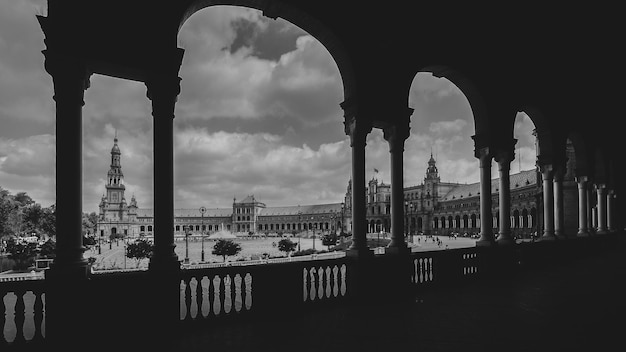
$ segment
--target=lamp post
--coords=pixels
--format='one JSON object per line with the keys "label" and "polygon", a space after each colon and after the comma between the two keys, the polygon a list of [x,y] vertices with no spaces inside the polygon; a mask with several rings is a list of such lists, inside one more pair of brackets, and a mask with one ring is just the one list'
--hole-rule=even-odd
{"label": "lamp post", "polygon": [[[313,245],[312,247],[315,252],[315,232],[317,228],[317,223],[314,224],[313,235]],[[311,220],[313,220],[313,217],[311,217]]]}
{"label": "lamp post", "polygon": [[410,203],[409,206],[409,231],[408,231],[411,236],[411,240],[413,237],[414,228],[413,223],[413,216],[412,218],[413,210],[413,203]]}
{"label": "lamp post", "polygon": [[205,260],[204,240],[205,229],[204,226],[203,218],[206,211],[206,208],[203,206],[202,205],[199,209],[201,214],[201,240],[202,245],[201,250],[201,262],[204,262]]}
{"label": "lamp post", "polygon": [[183,228],[185,233],[185,237],[186,247],[184,263],[187,264],[189,263],[189,259],[188,244],[188,240],[189,234],[188,232],[189,226],[184,225]]}
{"label": "lamp post", "polygon": [[[301,249],[301,235],[302,237],[301,231],[298,235],[298,251],[302,250]],[[303,212],[299,211],[298,212],[299,225],[302,226],[302,213]]]}

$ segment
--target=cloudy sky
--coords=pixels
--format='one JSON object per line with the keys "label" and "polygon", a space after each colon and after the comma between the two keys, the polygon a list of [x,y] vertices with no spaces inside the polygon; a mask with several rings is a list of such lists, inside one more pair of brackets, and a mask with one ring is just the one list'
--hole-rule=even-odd
{"label": "cloudy sky", "polygon": [[[350,176],[350,142],[343,130],[343,112],[338,105],[343,99],[342,81],[336,65],[329,53],[318,41],[296,26],[285,21],[268,19],[255,10],[232,7],[215,7],[195,13],[184,25],[179,35],[179,47],[186,49],[180,73],[182,85],[175,113],[175,207],[230,207],[233,197],[241,199],[251,194],[269,206],[341,202]],[[55,130],[52,80],[43,67],[43,35],[34,15],[46,13],[45,0],[0,0],[0,186],[13,192],[26,191],[39,203],[47,207],[55,202]],[[141,208],[152,207],[152,116],[144,84],[95,75],[86,93],[83,113],[84,147],[84,212],[96,211],[103,192],[115,130],[118,135],[128,200],[134,193]],[[411,137],[406,141],[404,178],[405,186],[421,184],[432,149],[443,181],[472,183],[478,181],[478,161],[473,156],[473,118],[467,99],[451,82],[421,72],[415,77],[410,93],[410,106],[415,109],[411,122]],[[374,177],[373,168],[380,170],[377,177],[387,182],[390,178],[388,146],[380,130],[374,130],[367,139],[367,179]],[[512,163],[512,172],[533,168],[535,154],[531,120],[520,113],[516,122],[517,154],[522,156]]]}

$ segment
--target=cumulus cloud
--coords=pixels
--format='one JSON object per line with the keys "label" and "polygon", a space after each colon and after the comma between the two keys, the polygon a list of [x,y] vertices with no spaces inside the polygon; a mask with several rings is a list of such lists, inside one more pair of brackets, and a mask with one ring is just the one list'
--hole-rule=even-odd
{"label": "cumulus cloud", "polygon": [[[271,20],[252,17],[253,13],[259,16],[259,11],[243,11],[239,16],[229,10],[214,24],[208,25],[214,14],[207,14],[209,20],[193,22],[194,16],[189,21],[190,27],[183,26],[179,36],[181,43],[186,50],[185,60],[181,69],[182,90],[177,109],[183,117],[197,119],[206,119],[221,117],[256,119],[263,118],[272,124],[272,117],[290,117],[311,123],[324,122],[341,115],[339,104],[342,100],[342,84],[337,66],[324,46],[312,37],[304,34],[297,37],[293,50],[282,54],[278,60],[264,59],[254,55],[255,50],[250,41],[240,40],[237,36],[237,26],[231,23],[254,23],[246,26],[257,36],[264,31],[262,24]],[[223,50],[230,48],[237,39],[237,51]],[[216,30],[208,36],[204,33]]]}
{"label": "cumulus cloud", "polygon": [[[350,152],[348,143],[344,141],[322,145],[316,150],[304,144],[298,147],[284,145],[280,136],[263,133],[251,134],[245,133],[209,132],[205,129],[187,129],[177,132],[175,141],[176,185],[181,191],[177,193],[177,202],[190,202],[184,197],[190,194],[197,194],[193,199],[211,206],[227,206],[230,199],[234,196],[244,197],[248,194],[255,194],[257,198],[274,205],[303,204],[311,201],[311,197],[320,202],[334,202],[341,198],[349,176],[350,164]],[[325,195],[319,192],[325,190]]]}
{"label": "cumulus cloud", "polygon": [[20,139],[8,139],[0,137],[0,178],[2,181],[2,187],[9,190],[13,193],[24,191],[31,195],[35,199],[45,206],[54,203],[55,195],[55,158],[54,147],[55,137],[52,135],[36,135]]}
{"label": "cumulus cloud", "polygon": [[[180,75],[183,79],[174,122],[175,207],[230,207],[232,199],[252,194],[269,206],[342,202],[351,171],[351,148],[342,127],[342,83],[336,64],[326,49],[315,39],[294,26],[262,17],[260,11],[220,6],[201,11],[184,24],[178,38],[180,47],[186,50]],[[23,126],[25,137],[8,139],[0,133],[0,185],[14,192],[25,190],[45,206],[54,202],[54,108],[51,79],[43,69],[43,37],[32,12],[19,2],[10,2],[0,10],[0,124],[8,117],[17,123],[27,120],[37,121],[50,129],[50,133],[31,133]],[[83,114],[83,193],[85,211],[95,211],[103,193],[114,135],[117,131],[128,202],[134,193],[140,207],[153,207],[153,150],[151,105],[144,84],[95,75],[86,93]],[[450,81],[418,73],[410,92],[410,105],[416,109],[411,122],[411,136],[405,143],[404,182],[406,186],[422,183],[431,149],[435,154],[442,181],[478,182],[477,160],[473,156],[471,109],[464,96]],[[366,179],[372,178],[374,168],[379,169],[378,178],[387,183],[391,182],[389,146],[380,130],[376,129],[368,136],[366,150]],[[272,35],[289,33],[290,42],[278,47],[271,46]],[[525,162],[533,150],[523,148],[519,150]]]}
{"label": "cumulus cloud", "polygon": [[436,135],[453,134],[457,134],[461,132],[467,125],[467,121],[458,119],[451,121],[444,121],[434,122],[430,124],[429,128],[430,132]]}

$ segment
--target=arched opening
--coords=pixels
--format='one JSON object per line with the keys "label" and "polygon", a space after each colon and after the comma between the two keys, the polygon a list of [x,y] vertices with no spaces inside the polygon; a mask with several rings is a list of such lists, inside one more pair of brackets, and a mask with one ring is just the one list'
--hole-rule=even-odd
{"label": "arched opening", "polygon": [[[478,162],[473,152],[476,146],[472,137],[479,132],[486,133],[489,125],[478,116],[484,112],[484,105],[481,95],[469,79],[459,72],[443,66],[432,66],[424,68],[414,76],[409,92],[408,101],[409,107],[414,109],[411,119],[411,133],[405,144],[404,164],[405,184],[405,197],[416,204],[415,209],[419,213],[429,216],[428,227],[423,229],[427,234],[431,226],[435,229],[458,229],[464,226],[461,222],[462,212],[479,211],[479,173]],[[414,180],[406,175],[418,175]],[[462,197],[464,204],[457,204]]]}

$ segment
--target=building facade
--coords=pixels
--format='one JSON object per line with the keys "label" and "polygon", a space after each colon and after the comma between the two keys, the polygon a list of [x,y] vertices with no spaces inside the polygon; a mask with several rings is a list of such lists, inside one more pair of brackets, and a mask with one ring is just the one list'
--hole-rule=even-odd
{"label": "building facade", "polygon": [[[342,228],[346,231],[346,220],[350,218],[350,213],[346,212],[343,203],[270,207],[255,199],[254,195],[249,195],[242,200],[233,199],[232,207],[207,209],[203,212],[199,209],[174,209],[174,237],[183,237],[187,234],[197,235],[203,233],[208,235],[221,231],[227,231],[242,235],[258,233],[268,234],[299,233],[303,232],[320,234],[332,232],[340,233]],[[124,180],[121,164],[121,153],[116,136],[111,151],[111,164],[107,175],[106,192],[103,196],[99,205],[99,215],[96,233],[103,238],[121,237],[154,236],[154,216],[153,209],[139,207],[133,194],[130,203],[126,203]]]}
{"label": "building facade", "polygon": [[[425,234],[442,235],[452,233],[478,233],[480,229],[480,183],[465,184],[442,182],[439,175],[435,160],[431,154],[422,184],[404,188],[404,230],[406,234]],[[538,172],[533,169],[510,175],[511,183],[511,227],[513,234],[519,237],[527,237],[538,230],[538,212],[537,205],[540,200],[541,190],[538,186]],[[390,198],[390,184],[383,183],[373,176],[366,188],[367,229],[369,233],[389,232],[391,227]],[[493,228],[497,229],[499,225],[498,210],[498,179],[491,179],[492,199]],[[350,181],[345,197],[346,211],[351,213],[351,198],[352,186]]]}
{"label": "building facade", "polygon": [[[352,233],[352,183],[350,179],[347,187],[344,202],[340,203],[270,207],[250,195],[239,201],[233,199],[232,207],[207,209],[203,213],[198,209],[175,209],[174,232],[176,237],[201,233],[210,234],[220,231],[228,231],[241,235],[259,233],[288,233],[313,232],[317,233],[334,232]],[[480,183],[464,184],[441,181],[435,161],[431,153],[423,180],[419,185],[404,187],[404,234],[423,234],[443,235],[451,233],[468,234],[480,232]],[[106,193],[102,198],[99,207],[99,220],[96,232],[101,236],[152,236],[154,231],[153,209],[140,208],[134,196],[126,203],[124,180],[121,164],[121,153],[116,136],[111,152],[111,164],[107,174]],[[511,205],[510,220],[512,234],[517,237],[527,238],[541,232],[542,202],[541,174],[535,169],[510,174]],[[372,177],[366,188],[366,223],[368,233],[391,232],[391,185]],[[563,178],[565,200],[576,197],[573,148],[569,147],[570,153]],[[493,178],[491,182],[493,228],[495,233],[499,227],[499,179]],[[576,222],[564,224],[566,232],[576,230]],[[575,202],[566,202],[565,212],[573,212],[569,203],[576,204]]]}

